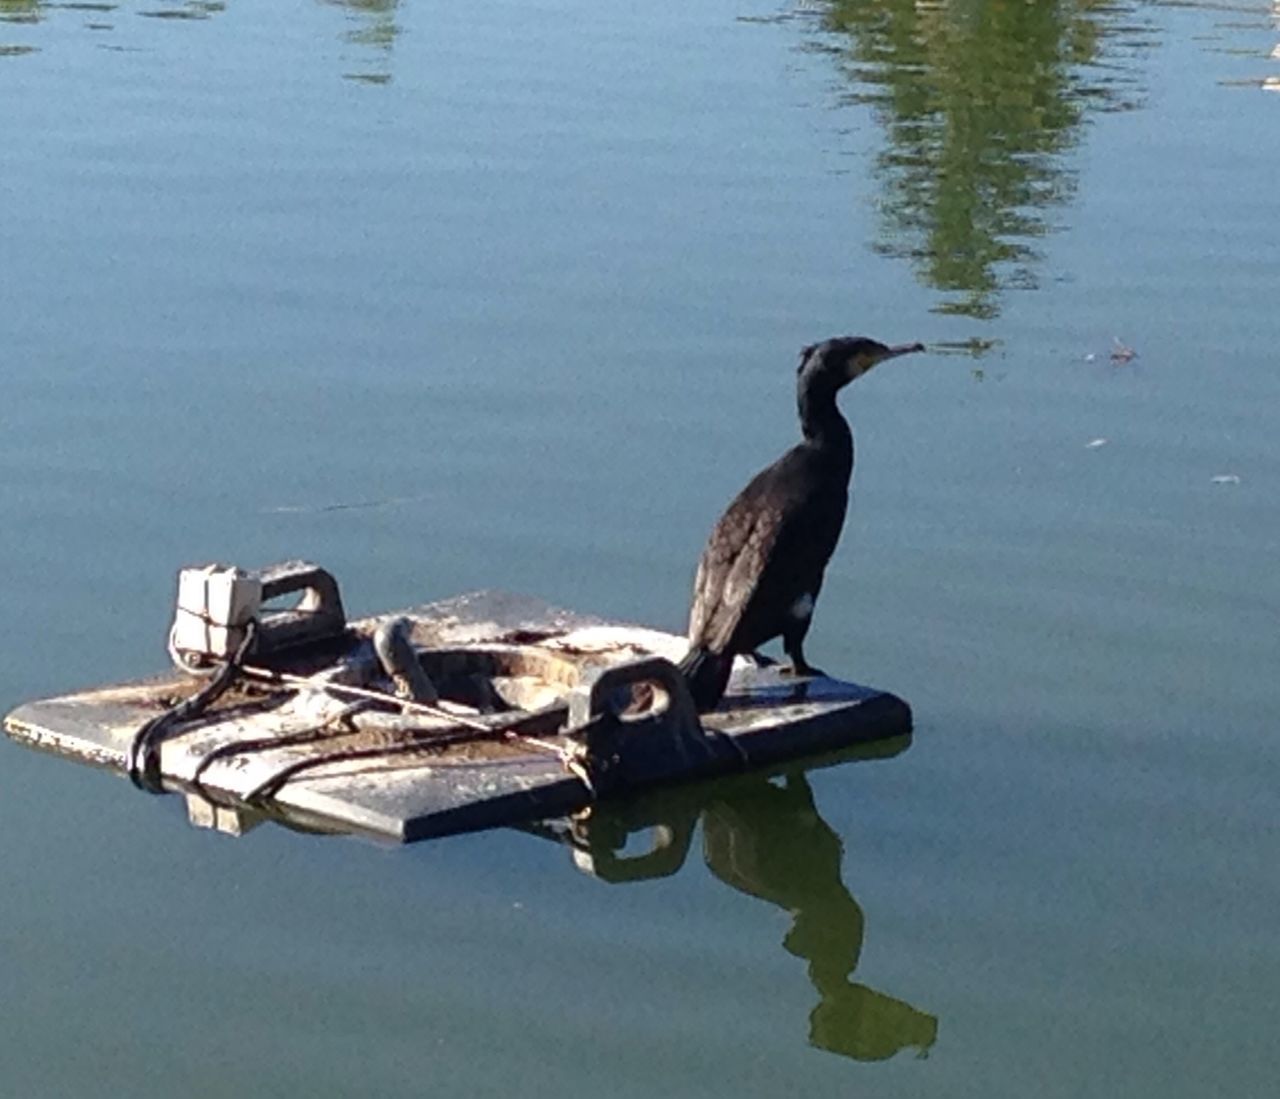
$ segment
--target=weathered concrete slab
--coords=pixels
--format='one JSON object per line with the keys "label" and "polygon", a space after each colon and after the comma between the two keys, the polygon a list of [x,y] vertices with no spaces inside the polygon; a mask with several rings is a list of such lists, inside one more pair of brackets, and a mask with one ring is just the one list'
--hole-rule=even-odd
{"label": "weathered concrete slab", "polygon": [[[525,714],[555,706],[604,671],[653,654],[675,661],[684,654],[684,639],[658,631],[603,621],[507,593],[481,591],[396,613],[410,620],[419,658],[454,715],[399,717],[329,684],[303,688],[257,681],[238,687],[160,746],[160,770],[167,788],[189,792],[193,822],[237,833],[264,814],[328,831],[361,832],[401,842],[573,813],[619,787],[589,784],[584,770],[566,764],[578,741],[565,735],[563,711],[535,720],[521,737],[484,734]],[[615,720],[608,750],[648,752],[643,767],[618,769],[621,786],[681,782],[707,774],[752,768],[906,733],[910,728],[910,709],[893,695],[833,679],[797,680],[740,659],[721,707],[693,727],[694,752],[664,752],[660,720]],[[200,683],[179,673],[23,705],[5,718],[5,729],[15,740],[83,762],[123,772],[138,727],[195,691]],[[387,690],[368,639],[385,615],[354,623],[341,645],[272,668],[296,676],[325,672],[348,686]],[[509,712],[483,714],[464,704],[479,687],[510,705]],[[457,740],[459,734],[474,738],[462,743],[423,743],[431,737]]]}

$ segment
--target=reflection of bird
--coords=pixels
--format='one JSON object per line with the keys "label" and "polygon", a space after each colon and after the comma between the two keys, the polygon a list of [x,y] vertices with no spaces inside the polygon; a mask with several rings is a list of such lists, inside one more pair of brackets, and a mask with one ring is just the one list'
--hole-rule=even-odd
{"label": "reflection of bird", "polygon": [[924,349],[920,343],[891,347],[866,338],[842,337],[804,348],[798,370],[797,397],[803,440],[750,481],[717,522],[704,549],[697,572],[688,635],[690,650],[681,665],[698,710],[712,709],[724,693],[735,654],[750,653],[779,635],[796,674],[819,675],[804,659],[802,645],[827,566],[843,525],[854,458],[851,430],[835,404],[839,390],[883,360]]}
{"label": "reflection of bird", "polygon": [[[861,1060],[883,1060],[910,1046],[924,1057],[937,1039],[937,1018],[853,979],[863,945],[865,915],[841,878],[844,848],[840,837],[821,816],[803,767],[793,765],[775,776],[758,772],[712,783],[672,787],[638,798],[612,801],[559,826],[549,821],[523,828],[570,844],[576,867],[610,884],[650,880],[675,874],[684,864],[697,823],[701,822],[704,860],[712,874],[731,888],[781,908],[792,918],[783,948],[807,963],[808,976],[819,998],[809,1017],[809,1041],[814,1047]],[[841,754],[840,760],[886,758],[906,749],[909,737],[863,745]]]}
{"label": "reflection of bird", "polygon": [[816,1047],[861,1060],[883,1060],[910,1046],[924,1055],[937,1039],[937,1018],[851,979],[858,963],[864,936],[864,913],[841,879],[843,848],[839,837],[820,815],[804,773],[799,769],[787,772],[781,785],[759,777],[739,781],[706,806],[702,818],[705,860],[712,872],[732,887],[788,910],[794,922],[783,943],[788,952],[807,961],[809,977],[820,998],[810,1017],[810,1042]]}

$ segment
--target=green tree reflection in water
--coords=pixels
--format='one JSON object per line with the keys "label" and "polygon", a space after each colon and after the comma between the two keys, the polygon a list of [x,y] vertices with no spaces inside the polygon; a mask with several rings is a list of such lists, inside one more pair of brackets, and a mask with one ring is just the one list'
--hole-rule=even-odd
{"label": "green tree reflection in water", "polygon": [[[934,1016],[852,979],[860,958],[864,935],[864,913],[842,880],[843,843],[817,810],[804,764],[792,764],[772,778],[760,773],[670,789],[594,808],[589,815],[566,822],[548,822],[525,829],[569,845],[578,868],[603,881],[618,884],[670,876],[684,865],[699,821],[703,832],[703,859],[714,876],[738,892],[781,908],[792,921],[782,943],[787,952],[804,961],[818,1001],[809,1014],[808,1040],[814,1047],[863,1061],[884,1060],[908,1048],[924,1057],[937,1039],[938,1021]],[[822,764],[892,756],[908,747],[908,737],[857,747]],[[636,854],[628,851],[638,836],[649,836],[648,849]]]}
{"label": "green tree reflection in water", "polygon": [[44,5],[40,0],[0,0],[0,21],[8,23],[20,24],[37,22],[42,18]]}
{"label": "green tree reflection in water", "polygon": [[[0,0],[0,23],[19,26],[37,24],[44,16],[44,4],[36,0]],[[21,56],[38,51],[39,47],[25,42],[10,42],[0,38],[0,58]]]}
{"label": "green tree reflection in water", "polygon": [[[50,4],[40,0],[0,0],[0,23],[36,25],[56,14],[66,18],[65,26],[74,21],[88,31],[109,32],[116,30],[116,20],[123,14],[147,19],[181,21],[205,21],[225,11],[225,0],[148,0],[143,6],[125,11],[113,0],[59,0]],[[0,42],[0,57],[34,52],[40,48],[28,45],[7,45]]]}
{"label": "green tree reflection in water", "polygon": [[912,260],[921,279],[946,295],[935,311],[989,320],[998,314],[1003,289],[1036,286],[1037,240],[1053,229],[1050,212],[1073,194],[1075,179],[1065,154],[1078,142],[1087,111],[1125,109],[1137,105],[1136,77],[1129,58],[1150,44],[1150,31],[1132,21],[1132,7],[1098,0],[835,0],[825,6],[822,21],[828,44],[843,58],[854,88],[847,101],[871,105],[885,128],[889,143],[876,159],[883,224],[878,253]]}
{"label": "green tree reflection in water", "polygon": [[358,71],[350,71],[343,74],[345,79],[368,84],[388,84],[392,79],[390,68],[392,47],[401,29],[395,20],[399,0],[324,0],[325,3],[347,9],[349,22],[353,25],[343,36],[344,41],[357,46],[362,60],[368,67]]}
{"label": "green tree reflection in water", "polygon": [[166,0],[166,2],[146,10],[140,10],[137,14],[145,18],[198,21],[208,19],[224,11],[226,4],[221,0]]}

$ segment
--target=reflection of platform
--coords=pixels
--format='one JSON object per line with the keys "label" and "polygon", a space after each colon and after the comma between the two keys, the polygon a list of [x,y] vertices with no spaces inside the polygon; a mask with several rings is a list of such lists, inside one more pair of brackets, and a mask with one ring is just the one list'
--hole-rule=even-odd
{"label": "reflection of platform", "polygon": [[[909,731],[910,709],[895,696],[828,679],[788,680],[776,669],[739,661],[722,707],[698,721],[666,662],[683,655],[683,638],[643,628],[611,624],[518,596],[484,591],[405,611],[421,665],[437,684],[449,713],[402,712],[394,698],[369,694],[388,690],[369,637],[384,617],[355,622],[339,642],[260,668],[160,745],[159,768],[166,788],[188,792],[194,822],[236,832],[262,814],[328,831],[355,831],[403,841],[560,815],[626,790],[765,765]],[[195,691],[200,681],[176,674],[22,705],[4,720],[13,739],[81,761],[121,771],[138,727]],[[495,704],[474,708],[478,696]]]}

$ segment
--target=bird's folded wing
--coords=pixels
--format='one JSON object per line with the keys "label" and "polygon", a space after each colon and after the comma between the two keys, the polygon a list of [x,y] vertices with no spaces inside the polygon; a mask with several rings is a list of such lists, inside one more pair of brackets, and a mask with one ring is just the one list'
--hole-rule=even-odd
{"label": "bird's folded wing", "polygon": [[720,521],[699,564],[689,635],[691,642],[717,652],[725,651],[741,621],[764,575],[773,547],[786,525],[782,513],[773,509],[732,509]]}

